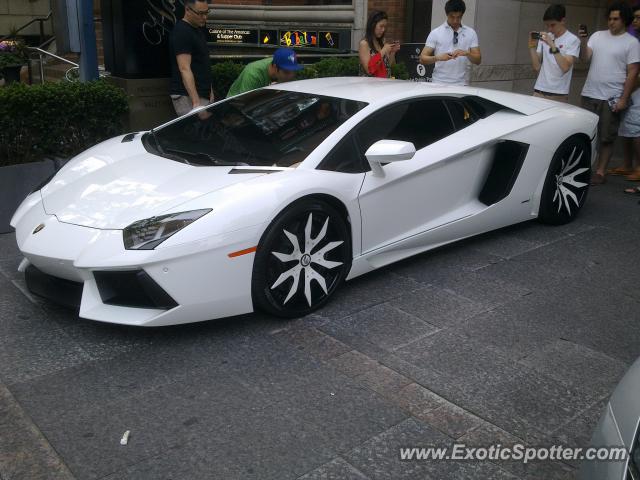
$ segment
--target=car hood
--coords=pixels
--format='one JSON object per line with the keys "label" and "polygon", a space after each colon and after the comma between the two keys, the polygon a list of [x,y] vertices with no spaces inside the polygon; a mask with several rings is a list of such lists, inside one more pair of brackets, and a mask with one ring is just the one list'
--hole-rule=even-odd
{"label": "car hood", "polygon": [[176,208],[180,205],[208,193],[264,175],[267,171],[237,170],[243,174],[230,174],[232,167],[214,166],[210,167],[192,166],[148,153],[139,141],[123,143],[118,138],[103,143],[83,153],[68,163],[41,192],[45,211],[56,216],[61,222],[102,229],[121,229],[135,221],[155,216]]}
{"label": "car hood", "polygon": [[609,400],[613,414],[615,418],[621,438],[627,448],[631,448],[635,439],[639,421],[640,421],[640,404],[637,399],[640,398],[640,357],[634,363],[628,370],[616,387]]}

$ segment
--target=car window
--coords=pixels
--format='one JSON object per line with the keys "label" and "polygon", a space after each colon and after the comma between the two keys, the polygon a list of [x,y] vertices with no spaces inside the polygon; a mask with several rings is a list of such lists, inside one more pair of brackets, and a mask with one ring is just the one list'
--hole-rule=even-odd
{"label": "car window", "polygon": [[214,104],[198,114],[193,114],[152,132],[151,139],[145,142],[145,147],[160,155],[194,165],[294,166],[303,160],[337,128],[349,118],[368,104],[341,98],[282,90],[262,89],[243,94],[224,102]]}
{"label": "car window", "polygon": [[479,119],[487,118],[489,116],[497,112],[505,109],[506,107],[486,99],[480,97],[472,96],[467,96],[463,98],[465,104],[470,110],[474,112]]}
{"label": "car window", "polygon": [[461,130],[474,123],[479,118],[476,114],[464,101],[456,99],[447,99],[445,102],[455,126],[456,130]]}
{"label": "car window", "polygon": [[359,153],[355,142],[355,138],[353,134],[349,133],[325,158],[318,167],[318,169],[347,173],[361,173],[369,170],[369,166]]}
{"label": "car window", "polygon": [[357,132],[358,141],[362,154],[374,143],[383,139],[405,141],[413,143],[417,151],[453,133],[454,129],[449,113],[442,99],[422,99],[404,103],[387,108],[375,113],[369,117],[358,127]]}

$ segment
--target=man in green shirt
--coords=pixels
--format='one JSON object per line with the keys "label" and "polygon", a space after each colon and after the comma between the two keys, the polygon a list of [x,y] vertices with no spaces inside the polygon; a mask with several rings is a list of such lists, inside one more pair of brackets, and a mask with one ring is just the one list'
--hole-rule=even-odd
{"label": "man in green shirt", "polygon": [[297,71],[304,67],[297,63],[297,56],[293,50],[286,48],[279,48],[274,53],[273,58],[268,58],[260,60],[247,64],[238,77],[231,86],[227,95],[229,97],[252,90],[270,85],[273,82],[284,82],[294,80]]}

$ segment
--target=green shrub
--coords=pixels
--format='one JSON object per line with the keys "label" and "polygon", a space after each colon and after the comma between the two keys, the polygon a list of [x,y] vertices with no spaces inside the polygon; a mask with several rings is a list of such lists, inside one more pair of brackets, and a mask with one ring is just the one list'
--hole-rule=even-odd
{"label": "green shrub", "polygon": [[216,99],[217,100],[225,98],[230,87],[243,70],[244,64],[230,61],[226,61],[224,62],[218,63],[212,66],[211,70],[212,70],[214,94]]}
{"label": "green shrub", "polygon": [[[314,64],[308,65],[297,74],[297,79],[302,79],[330,77],[359,76],[359,61],[358,57],[336,57],[334,58],[325,58]],[[408,72],[403,62],[392,66],[392,76],[397,79],[401,79],[405,80],[409,78]]]}
{"label": "green shrub", "polygon": [[[305,65],[305,68],[299,71],[295,77],[299,80],[317,78],[355,76],[359,75],[359,60],[357,56],[352,57],[326,57],[313,64]],[[212,65],[212,70],[214,90],[216,99],[224,99],[231,85],[240,74],[245,65],[230,61],[226,61]],[[409,78],[405,64],[397,64],[392,66],[392,76],[396,78],[405,80]]]}
{"label": "green shrub", "polygon": [[0,89],[0,166],[37,161],[47,156],[70,157],[101,141],[116,135],[123,133],[122,116],[128,109],[127,97],[121,89],[100,80],[95,82],[81,83],[52,83],[37,85],[10,84]]}
{"label": "green shrub", "polygon": [[297,74],[297,79],[319,78],[332,77],[357,76],[359,72],[359,61],[357,57],[329,57],[322,59],[318,62],[308,65]]}
{"label": "green shrub", "polygon": [[393,65],[392,66],[392,76],[397,79],[402,80],[408,80],[409,78],[409,74],[406,65],[403,63],[397,63]]}

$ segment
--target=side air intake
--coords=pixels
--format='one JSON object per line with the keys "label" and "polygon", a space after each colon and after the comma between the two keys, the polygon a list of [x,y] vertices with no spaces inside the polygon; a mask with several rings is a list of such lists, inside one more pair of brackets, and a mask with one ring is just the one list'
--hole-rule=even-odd
{"label": "side air intake", "polygon": [[479,200],[487,206],[497,203],[509,195],[518,176],[528,151],[529,145],[523,143],[512,141],[503,141],[497,144],[489,174],[479,196]]}

